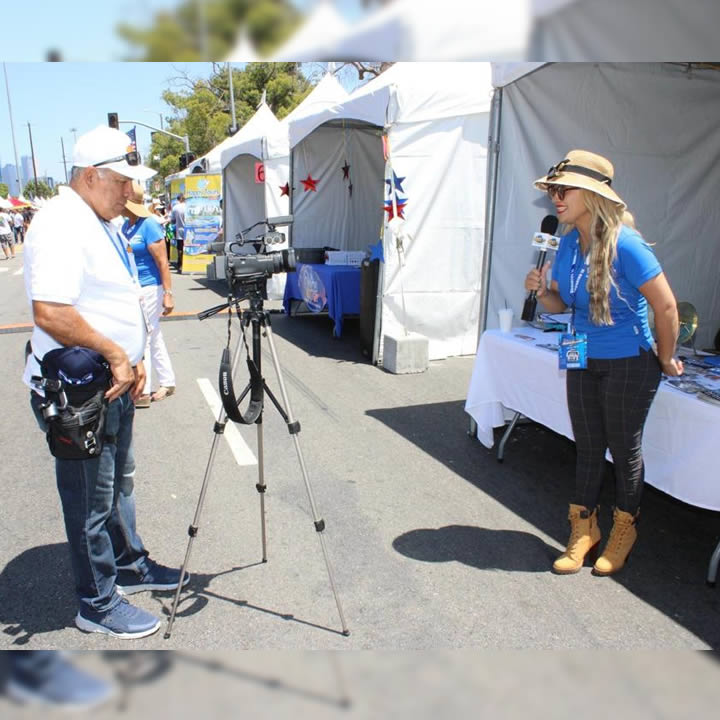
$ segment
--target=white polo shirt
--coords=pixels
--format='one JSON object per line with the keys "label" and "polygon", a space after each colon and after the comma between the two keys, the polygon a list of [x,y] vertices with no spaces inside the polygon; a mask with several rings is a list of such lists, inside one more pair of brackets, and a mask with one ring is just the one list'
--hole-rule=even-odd
{"label": "white polo shirt", "polygon": [[[143,358],[146,338],[146,330],[140,303],[141,292],[139,284],[122,259],[123,241],[112,224],[101,220],[84,200],[70,186],[59,187],[59,195],[48,202],[35,216],[25,239],[24,252],[24,278],[28,299],[72,305],[95,330],[114,341],[124,349],[133,366]],[[31,387],[30,377],[41,373],[35,357],[41,358],[50,350],[62,346],[36,325],[31,338],[33,353],[29,357],[22,380]]]}

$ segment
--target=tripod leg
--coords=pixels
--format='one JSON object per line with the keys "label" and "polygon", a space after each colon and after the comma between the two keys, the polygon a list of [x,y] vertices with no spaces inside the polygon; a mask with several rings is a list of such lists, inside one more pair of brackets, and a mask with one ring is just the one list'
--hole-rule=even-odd
{"label": "tripod leg", "polygon": [[262,414],[256,422],[257,428],[258,469],[258,481],[256,488],[260,496],[261,531],[262,543],[262,562],[267,562],[266,528],[265,515],[265,497],[266,485],[264,479],[264,462],[263,433]]}
{"label": "tripod leg", "polygon": [[278,380],[281,396],[286,410],[288,428],[293,439],[310,505],[315,527],[324,558],[331,587],[334,596],[342,626],[343,635],[347,636],[351,633],[347,628],[340,600],[335,585],[332,568],[329,556],[324,540],[325,521],[318,516],[311,486],[299,441],[298,435],[300,428],[299,424],[294,419],[274,343],[272,331],[270,325],[265,323],[265,331],[269,346],[273,363]]}
{"label": "tripod leg", "polygon": [[[222,408],[213,429],[214,435],[199,497],[192,523],[188,529],[189,539],[180,575],[180,581],[176,590],[172,608],[166,631],[163,639],[169,639],[171,634],[182,588],[182,584],[191,555],[193,542],[198,532],[200,518],[209,482],[211,471],[215,458],[220,438],[224,431],[227,420],[226,411]],[[232,372],[234,376],[241,351],[242,335],[238,340],[232,364]]]}

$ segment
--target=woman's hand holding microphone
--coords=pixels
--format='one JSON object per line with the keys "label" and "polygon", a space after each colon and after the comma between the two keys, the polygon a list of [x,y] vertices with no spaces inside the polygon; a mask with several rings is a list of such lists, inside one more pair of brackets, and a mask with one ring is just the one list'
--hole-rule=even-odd
{"label": "woman's hand holding microphone", "polygon": [[536,296],[540,298],[547,293],[547,272],[551,265],[551,264],[548,260],[540,270],[533,268],[529,271],[525,279],[525,288],[528,292],[532,291],[536,291]]}

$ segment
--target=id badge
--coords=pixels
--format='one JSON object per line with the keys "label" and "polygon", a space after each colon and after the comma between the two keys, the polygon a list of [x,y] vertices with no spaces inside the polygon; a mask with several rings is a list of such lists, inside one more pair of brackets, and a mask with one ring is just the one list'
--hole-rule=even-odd
{"label": "id badge", "polygon": [[587,335],[583,333],[574,334],[568,333],[564,333],[560,335],[558,352],[559,354],[559,368],[568,370],[575,369],[587,369]]}

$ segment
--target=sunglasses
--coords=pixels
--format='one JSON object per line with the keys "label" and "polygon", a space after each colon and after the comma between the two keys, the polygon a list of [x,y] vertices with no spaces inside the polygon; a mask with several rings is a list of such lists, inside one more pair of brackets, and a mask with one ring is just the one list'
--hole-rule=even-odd
{"label": "sunglasses", "polygon": [[128,165],[135,166],[140,165],[140,154],[136,151],[131,151],[123,155],[93,164],[92,167],[97,167],[108,164],[125,160]]}
{"label": "sunglasses", "polygon": [[568,191],[574,190],[579,188],[571,186],[553,185],[549,185],[547,189],[547,194],[551,199],[556,195],[560,200],[564,200],[565,196]]}

